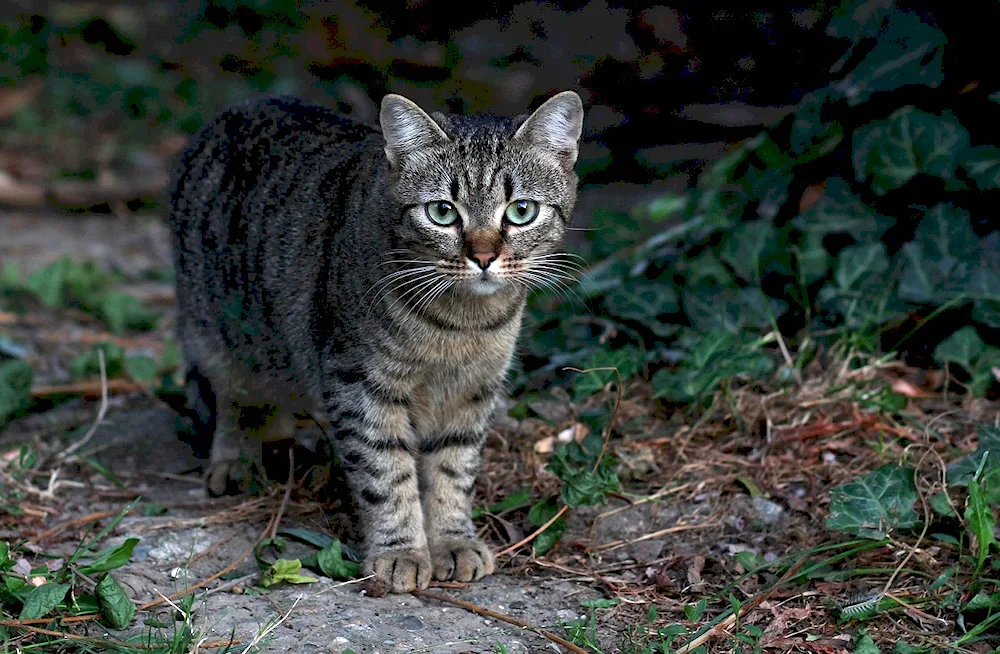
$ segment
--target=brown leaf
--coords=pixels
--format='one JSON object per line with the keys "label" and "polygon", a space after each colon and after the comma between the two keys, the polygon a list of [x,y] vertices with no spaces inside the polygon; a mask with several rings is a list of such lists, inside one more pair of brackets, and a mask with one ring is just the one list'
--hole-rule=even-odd
{"label": "brown leaf", "polygon": [[687,572],[687,579],[693,591],[699,588],[703,585],[701,574],[704,568],[706,561],[704,556],[696,555],[689,566]]}
{"label": "brown leaf", "polygon": [[895,392],[911,398],[923,398],[930,397],[933,395],[916,386],[907,380],[902,378],[898,378],[890,380],[890,387]]}

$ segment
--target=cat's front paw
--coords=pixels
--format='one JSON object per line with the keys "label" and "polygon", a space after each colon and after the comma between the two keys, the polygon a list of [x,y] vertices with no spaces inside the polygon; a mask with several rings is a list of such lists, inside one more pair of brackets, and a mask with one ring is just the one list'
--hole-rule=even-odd
{"label": "cat's front paw", "polygon": [[364,575],[374,574],[377,585],[382,585],[394,593],[403,593],[410,592],[416,589],[425,589],[429,584],[431,577],[431,560],[427,550],[413,549],[391,550],[366,557],[363,567]]}
{"label": "cat's front paw", "polygon": [[434,579],[441,581],[453,580],[461,582],[475,581],[494,572],[494,559],[491,551],[482,541],[472,538],[464,539],[443,539],[431,544],[431,560],[433,564],[433,573]]}
{"label": "cat's front paw", "polygon": [[246,485],[245,480],[248,472],[246,464],[238,460],[222,460],[210,464],[206,471],[204,479],[207,492],[212,497],[220,497],[224,495],[237,495],[243,493]]}

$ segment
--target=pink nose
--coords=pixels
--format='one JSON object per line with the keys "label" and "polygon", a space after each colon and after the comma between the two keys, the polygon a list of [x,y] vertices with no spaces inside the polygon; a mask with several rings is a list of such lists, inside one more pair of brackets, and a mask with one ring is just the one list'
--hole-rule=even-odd
{"label": "pink nose", "polygon": [[477,262],[481,269],[486,270],[489,266],[497,257],[497,255],[491,252],[472,252],[472,258]]}

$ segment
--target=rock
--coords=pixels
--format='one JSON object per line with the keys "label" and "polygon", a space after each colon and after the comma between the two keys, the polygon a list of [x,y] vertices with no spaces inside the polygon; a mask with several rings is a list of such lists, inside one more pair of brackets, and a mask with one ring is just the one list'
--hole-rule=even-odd
{"label": "rock", "polygon": [[756,511],[757,517],[763,524],[768,525],[776,524],[782,517],[784,513],[784,508],[780,505],[772,501],[762,497],[754,497],[751,501]]}
{"label": "rock", "polygon": [[341,654],[347,650],[351,649],[351,644],[349,640],[343,637],[334,637],[327,646],[327,651],[333,654]]}
{"label": "rock", "polygon": [[424,624],[420,619],[411,615],[407,615],[400,618],[396,621],[397,626],[410,631],[418,631],[424,628]]}
{"label": "rock", "polygon": [[652,540],[642,541],[635,543],[628,547],[630,555],[638,562],[648,562],[658,559],[666,544],[663,540]]}

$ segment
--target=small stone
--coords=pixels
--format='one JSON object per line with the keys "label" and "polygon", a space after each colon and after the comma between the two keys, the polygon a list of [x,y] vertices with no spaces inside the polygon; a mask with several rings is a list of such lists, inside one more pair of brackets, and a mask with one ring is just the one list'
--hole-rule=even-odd
{"label": "small stone", "polygon": [[630,555],[638,562],[647,562],[655,560],[659,557],[666,544],[664,540],[652,540],[641,541],[633,544],[629,547]]}
{"label": "small stone", "polygon": [[772,501],[762,497],[753,497],[752,503],[757,512],[758,518],[765,524],[772,525],[778,522],[782,517],[784,510],[782,506]]}
{"label": "small stone", "polygon": [[409,631],[418,631],[424,628],[424,624],[417,616],[407,615],[400,618],[395,622],[398,626]]}
{"label": "small stone", "polygon": [[342,654],[345,650],[351,649],[351,642],[346,638],[338,636],[332,639],[328,645],[327,650],[332,654]]}

